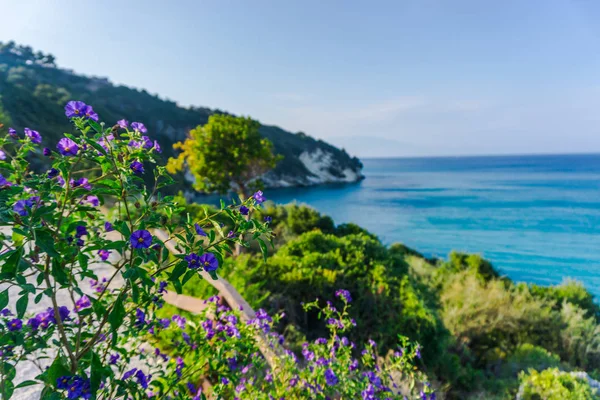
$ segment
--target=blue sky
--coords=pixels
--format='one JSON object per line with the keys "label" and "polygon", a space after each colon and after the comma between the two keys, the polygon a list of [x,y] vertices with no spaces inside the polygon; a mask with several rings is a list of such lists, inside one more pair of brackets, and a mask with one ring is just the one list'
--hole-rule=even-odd
{"label": "blue sky", "polygon": [[302,131],[344,147],[358,156],[385,156],[600,152],[600,2],[571,0],[485,1],[436,0],[394,1],[272,0],[234,1],[34,0],[0,0],[1,18],[0,41],[13,40],[56,55],[59,65],[87,74],[110,77],[111,81],[145,89],[182,104],[207,106],[253,117],[266,124],[275,124],[292,131]]}

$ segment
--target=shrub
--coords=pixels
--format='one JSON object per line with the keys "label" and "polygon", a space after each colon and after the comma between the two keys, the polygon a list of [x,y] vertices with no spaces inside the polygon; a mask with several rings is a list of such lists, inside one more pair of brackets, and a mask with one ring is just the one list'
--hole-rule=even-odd
{"label": "shrub", "polygon": [[597,392],[590,387],[589,383],[585,380],[574,376],[568,373],[562,372],[555,368],[551,368],[540,372],[533,370],[520,374],[521,387],[518,398],[524,400],[589,400],[598,399]]}
{"label": "shrub", "polygon": [[[243,322],[239,313],[219,304],[219,297],[210,298],[204,314],[182,323],[180,316],[175,317],[154,336],[160,348],[153,352],[175,360],[178,365],[193,366],[193,372],[185,376],[189,388],[180,388],[190,398],[201,394],[210,398],[233,398],[257,400],[279,398],[291,399],[324,398],[365,399],[402,399],[406,395],[415,398],[433,400],[435,396],[424,375],[414,367],[414,362],[420,357],[418,346],[401,337],[394,352],[385,358],[377,358],[376,343],[371,341],[359,347],[345,336],[356,324],[348,315],[351,299],[348,292],[339,289],[337,296],[341,308],[337,309],[330,303],[322,308],[317,301],[305,304],[304,309],[313,311],[323,319],[327,327],[327,334],[313,341],[301,344],[301,358],[281,346],[281,337],[272,329],[281,316],[272,317],[263,310],[257,310],[256,318]],[[212,377],[215,383],[211,388],[199,389],[202,377]],[[265,348],[272,349],[273,358],[266,358],[261,354]]]}

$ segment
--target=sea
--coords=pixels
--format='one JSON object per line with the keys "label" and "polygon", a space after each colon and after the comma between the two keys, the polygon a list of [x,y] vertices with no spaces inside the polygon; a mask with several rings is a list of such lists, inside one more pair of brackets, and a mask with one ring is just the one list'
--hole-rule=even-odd
{"label": "sea", "polygon": [[305,203],[332,217],[336,223],[353,222],[376,234],[386,244],[401,242],[429,257],[446,258],[452,250],[482,254],[503,274],[514,280],[545,285],[558,284],[568,278],[580,281],[596,296],[596,302],[600,296],[600,155],[528,155],[514,156],[407,158],[363,159],[365,180],[352,184],[339,184],[305,188],[287,188],[266,191],[267,197],[277,203]]}

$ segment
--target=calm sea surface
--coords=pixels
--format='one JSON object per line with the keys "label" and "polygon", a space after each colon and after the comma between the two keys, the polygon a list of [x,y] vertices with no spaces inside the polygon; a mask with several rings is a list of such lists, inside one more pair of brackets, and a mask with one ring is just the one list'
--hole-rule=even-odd
{"label": "calm sea surface", "polygon": [[452,249],[480,253],[513,280],[555,285],[568,276],[581,281],[600,298],[600,155],[554,155],[547,156],[467,157],[441,158],[363,159],[365,179],[362,183],[308,188],[269,190],[266,197],[280,203],[295,201],[308,204],[333,217],[336,223],[354,222],[376,234],[386,243],[402,242],[428,256],[446,257]]}

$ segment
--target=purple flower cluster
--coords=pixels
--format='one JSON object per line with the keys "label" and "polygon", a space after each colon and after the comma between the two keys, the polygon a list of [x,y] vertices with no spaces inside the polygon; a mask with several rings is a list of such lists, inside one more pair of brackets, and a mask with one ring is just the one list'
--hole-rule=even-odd
{"label": "purple flower cluster", "polygon": [[34,206],[39,207],[42,203],[39,196],[33,196],[28,199],[22,200],[18,200],[13,206],[13,211],[22,216],[27,216],[29,212]]}
{"label": "purple flower cluster", "polygon": [[137,382],[143,389],[147,389],[150,381],[151,379],[151,375],[146,375],[143,371],[136,368],[134,368],[124,373],[122,380],[127,380],[134,376],[135,376]]}
{"label": "purple flower cluster", "polygon": [[67,398],[70,399],[89,399],[91,396],[91,392],[90,381],[81,377],[77,376],[64,376],[57,378],[56,385],[58,389],[67,390]]}
{"label": "purple flower cluster", "polygon": [[99,282],[95,280],[90,280],[90,285],[92,289],[94,289],[95,292],[100,293],[104,291],[108,282],[108,278],[104,278]]}
{"label": "purple flower cluster", "polygon": [[[53,308],[48,308],[47,310],[38,314],[34,317],[28,320],[27,325],[31,327],[32,330],[36,330],[40,328],[44,330],[48,328],[51,325],[56,323],[55,315]],[[58,310],[61,321],[65,321],[69,318],[70,310],[65,306],[59,306]]]}
{"label": "purple flower cluster", "polygon": [[266,199],[263,194],[263,192],[259,190],[255,193],[254,194],[252,197],[258,205],[259,204],[260,204],[267,200]]}
{"label": "purple flower cluster", "polygon": [[92,107],[88,105],[81,101],[69,101],[65,106],[65,114],[68,118],[83,117],[90,119],[97,122],[99,118],[97,113],[95,113]]}
{"label": "purple flower cluster", "polygon": [[351,303],[352,299],[349,291],[348,291],[344,289],[340,289],[335,292],[335,293],[338,298],[343,299],[344,299],[346,303]]}

